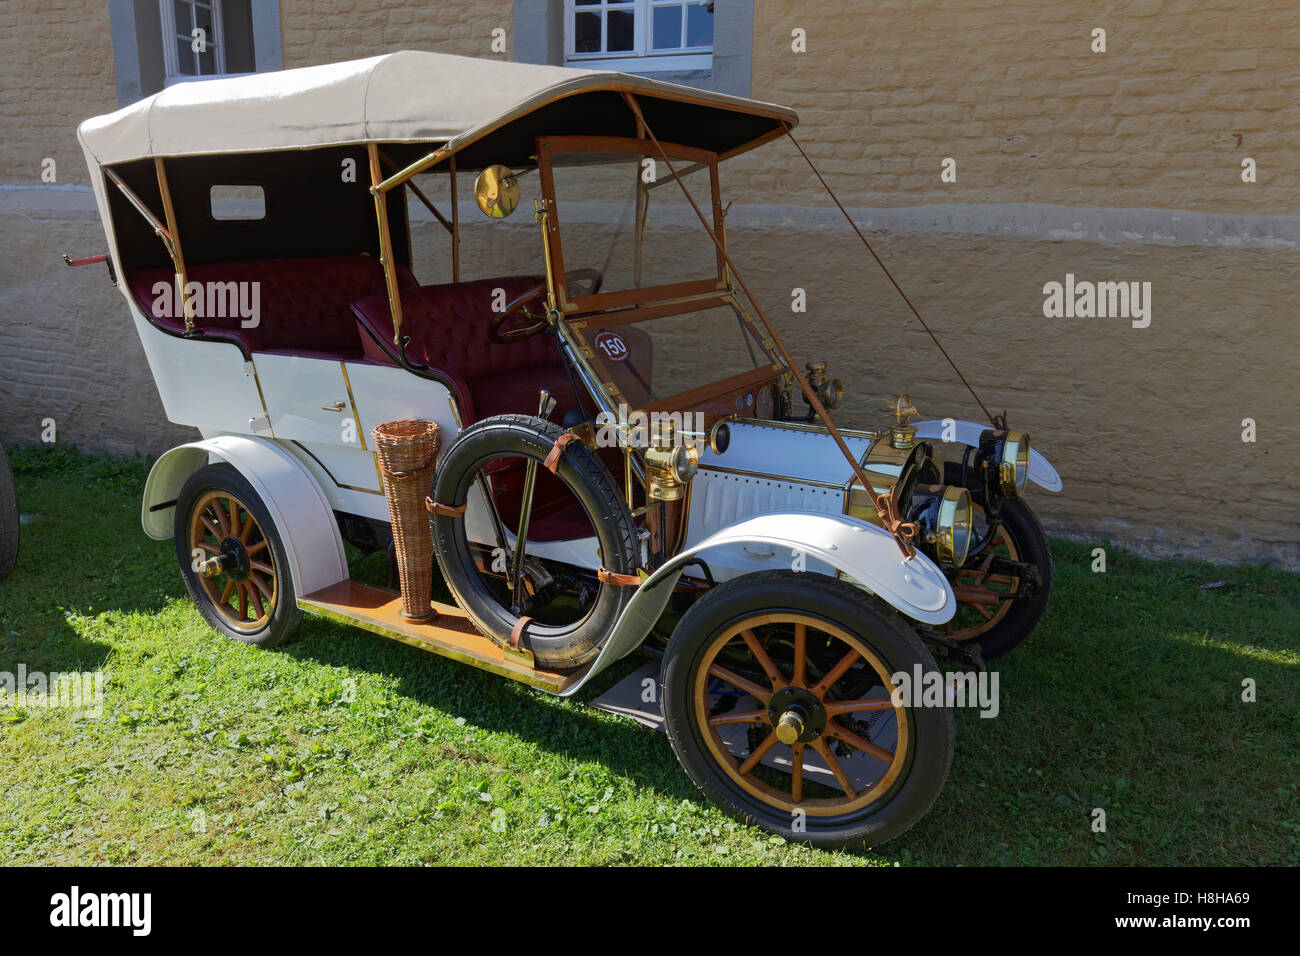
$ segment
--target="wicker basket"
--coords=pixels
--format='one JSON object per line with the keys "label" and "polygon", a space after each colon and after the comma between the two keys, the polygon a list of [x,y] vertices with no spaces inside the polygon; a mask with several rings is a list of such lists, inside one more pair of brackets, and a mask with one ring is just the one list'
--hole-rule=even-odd
{"label": "wicker basket", "polygon": [[435,468],[438,445],[438,427],[435,422],[419,420],[401,420],[381,424],[374,429],[373,438],[389,509],[397,559],[403,605],[402,617],[409,621],[427,621],[436,616],[431,604],[433,565],[433,547],[428,514],[425,503]]}

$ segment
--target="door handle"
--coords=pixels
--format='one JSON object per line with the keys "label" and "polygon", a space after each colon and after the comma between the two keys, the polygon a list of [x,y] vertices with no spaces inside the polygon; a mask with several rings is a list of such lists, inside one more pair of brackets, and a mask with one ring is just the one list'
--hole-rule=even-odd
{"label": "door handle", "polygon": [[346,408],[346,403],[342,401],[338,401],[332,404],[322,406],[322,410],[341,412]]}

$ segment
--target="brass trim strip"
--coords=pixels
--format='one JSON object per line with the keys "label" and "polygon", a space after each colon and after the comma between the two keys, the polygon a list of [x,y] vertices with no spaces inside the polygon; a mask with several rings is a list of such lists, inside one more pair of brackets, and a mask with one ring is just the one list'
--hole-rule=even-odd
{"label": "brass trim strip", "polygon": [[[366,451],[370,451],[365,439],[364,429],[360,420],[359,413],[347,370],[344,362],[340,361],[339,365],[342,371],[348,396],[362,449]],[[378,460],[377,452],[371,452],[376,474],[380,489],[384,487],[383,479]]]}
{"label": "brass trim strip", "polygon": [[271,418],[260,382],[260,376],[257,370],[255,360],[250,356],[247,363],[252,366],[255,385],[259,395],[259,399],[267,422],[267,426],[272,438],[276,438]]}
{"label": "brass trim strip", "polygon": [[386,498],[382,490],[375,490],[341,483],[317,456],[296,439],[289,440],[315,461],[337,487],[355,491],[378,495]]}
{"label": "brass trim strip", "polygon": [[347,393],[353,414],[353,418],[358,430],[358,436],[363,450],[369,450],[365,440],[364,431],[361,424],[355,398],[350,383],[350,379],[344,362],[340,361],[339,363],[343,376]]}

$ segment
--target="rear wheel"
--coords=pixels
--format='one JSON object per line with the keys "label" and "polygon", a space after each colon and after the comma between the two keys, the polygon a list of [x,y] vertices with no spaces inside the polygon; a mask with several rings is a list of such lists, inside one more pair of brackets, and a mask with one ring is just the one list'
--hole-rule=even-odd
{"label": "rear wheel", "polygon": [[264,503],[246,479],[232,466],[223,463],[206,466],[191,476],[183,487],[176,504],[175,537],[178,562],[189,593],[201,615],[216,630],[238,641],[264,647],[278,646],[291,639],[301,619],[284,545]]}
{"label": "rear wheel", "polygon": [[663,705],[667,732],[683,768],[706,796],[733,817],[795,841],[826,847],[878,845],[903,833],[926,813],[944,786],[953,753],[954,729],[951,710],[945,706],[922,707],[892,700],[893,675],[904,671],[910,680],[939,672],[933,659],[911,628],[878,600],[845,582],[812,573],[764,572],[733,579],[706,594],[681,619],[668,645],[663,672]]}

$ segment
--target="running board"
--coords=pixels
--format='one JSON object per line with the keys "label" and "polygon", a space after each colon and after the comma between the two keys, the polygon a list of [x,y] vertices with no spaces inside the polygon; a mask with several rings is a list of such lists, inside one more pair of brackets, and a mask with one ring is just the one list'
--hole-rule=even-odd
{"label": "running board", "polygon": [[479,632],[460,608],[433,602],[437,615],[428,623],[412,623],[401,618],[402,602],[398,593],[348,579],[300,598],[297,603],[303,610],[344,624],[360,627],[385,637],[557,694],[580,681],[587,668],[565,673],[530,668],[508,658],[502,648]]}

